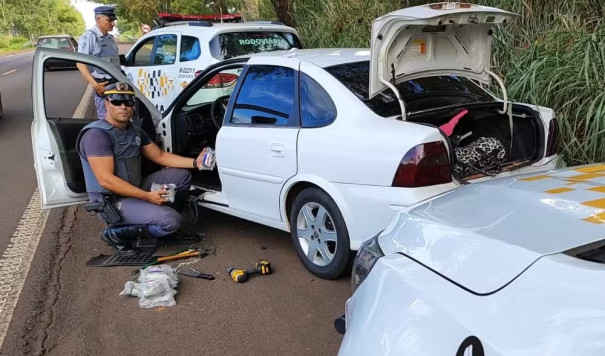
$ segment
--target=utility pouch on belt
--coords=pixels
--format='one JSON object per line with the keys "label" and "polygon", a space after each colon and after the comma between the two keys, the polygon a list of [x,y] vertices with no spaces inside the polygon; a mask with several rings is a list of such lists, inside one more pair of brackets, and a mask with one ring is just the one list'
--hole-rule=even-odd
{"label": "utility pouch on belt", "polygon": [[112,203],[111,197],[103,194],[99,194],[98,199],[96,203],[89,203],[84,206],[87,211],[93,211],[99,214],[104,221],[109,225],[114,224],[120,221],[121,217],[117,211]]}

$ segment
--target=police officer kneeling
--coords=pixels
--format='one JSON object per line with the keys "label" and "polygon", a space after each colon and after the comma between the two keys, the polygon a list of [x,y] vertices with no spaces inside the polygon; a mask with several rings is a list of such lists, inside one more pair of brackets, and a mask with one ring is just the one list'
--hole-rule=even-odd
{"label": "police officer kneeling", "polygon": [[[177,232],[183,218],[175,208],[183,205],[189,191],[191,180],[191,175],[187,168],[201,168],[201,158],[192,159],[163,151],[137,126],[129,121],[134,114],[135,92],[131,85],[122,81],[107,86],[104,93],[107,112],[104,120],[98,120],[84,127],[78,137],[77,148],[82,162],[87,190],[91,203],[95,203],[107,195],[111,195],[110,208],[114,207],[121,219],[117,221],[105,221],[110,225],[102,232],[101,237],[120,252],[132,249],[132,241],[140,236],[162,237]],[[176,200],[170,205],[163,191],[150,191],[152,183],[176,185]],[[140,157],[142,156],[164,167],[172,167],[162,169],[145,177],[141,176]]]}

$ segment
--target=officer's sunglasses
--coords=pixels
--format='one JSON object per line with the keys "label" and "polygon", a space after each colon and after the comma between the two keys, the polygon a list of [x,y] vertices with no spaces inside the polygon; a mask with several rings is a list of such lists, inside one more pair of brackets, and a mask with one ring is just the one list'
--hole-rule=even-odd
{"label": "officer's sunglasses", "polygon": [[110,100],[108,101],[112,104],[111,105],[118,107],[122,105],[123,104],[128,107],[130,107],[134,106],[134,101],[132,100]]}

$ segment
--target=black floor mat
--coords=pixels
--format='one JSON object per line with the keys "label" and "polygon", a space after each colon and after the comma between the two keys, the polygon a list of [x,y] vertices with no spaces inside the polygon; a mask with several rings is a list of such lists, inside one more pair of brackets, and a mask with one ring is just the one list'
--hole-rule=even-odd
{"label": "black floor mat", "polygon": [[93,267],[127,266],[144,266],[155,260],[157,256],[152,256],[155,251],[155,247],[145,247],[139,249],[138,253],[131,253],[133,254],[126,253],[110,255],[106,255],[102,254],[92,258],[86,263],[86,266]]}
{"label": "black floor mat", "polygon": [[156,248],[157,246],[157,239],[152,237],[139,237],[134,244],[134,247],[141,248]]}

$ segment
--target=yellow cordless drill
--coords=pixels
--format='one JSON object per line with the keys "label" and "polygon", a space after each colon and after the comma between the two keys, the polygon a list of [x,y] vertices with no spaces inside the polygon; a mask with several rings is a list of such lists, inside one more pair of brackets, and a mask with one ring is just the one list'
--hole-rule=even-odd
{"label": "yellow cordless drill", "polygon": [[227,270],[233,280],[238,283],[242,283],[248,280],[249,276],[256,274],[265,275],[271,274],[272,270],[271,271],[271,266],[269,262],[265,260],[261,260],[256,263],[254,268],[246,270],[242,269],[231,268],[227,268]]}

